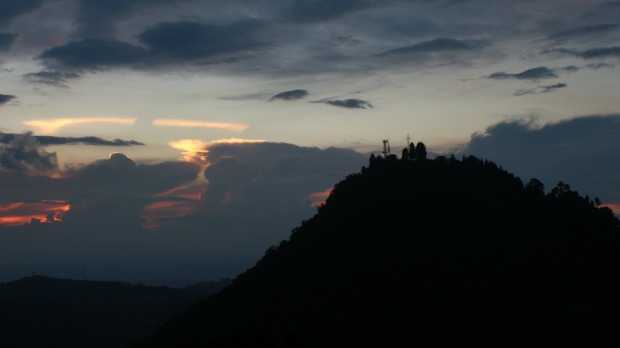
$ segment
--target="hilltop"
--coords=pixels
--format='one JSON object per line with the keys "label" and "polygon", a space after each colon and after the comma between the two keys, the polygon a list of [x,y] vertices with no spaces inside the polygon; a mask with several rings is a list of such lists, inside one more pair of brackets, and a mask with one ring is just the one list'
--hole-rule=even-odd
{"label": "hilltop", "polygon": [[468,156],[462,160],[442,157],[430,160],[406,151],[405,159],[373,157],[369,166],[339,183],[316,215],[294,230],[290,239],[273,248],[252,268],[238,277],[228,289],[194,307],[180,319],[170,323],[141,347],[287,347],[420,345],[424,346],[466,342],[504,346],[527,342],[567,343],[607,341],[616,333],[599,326],[596,336],[585,335],[592,320],[614,314],[620,308],[617,270],[620,265],[620,223],[608,209],[599,207],[596,202],[573,191],[563,182],[546,193],[541,182],[534,179],[526,183],[492,163]]}
{"label": "hilltop", "polygon": [[[373,157],[369,166],[340,182],[316,215],[294,230],[290,239],[269,250],[256,266],[241,275],[225,290],[194,307],[180,319],[170,323],[141,347],[265,347],[376,346],[404,345],[439,346],[450,343],[472,343],[505,346],[526,342],[576,343],[591,320],[613,314],[619,309],[617,271],[620,261],[620,223],[609,210],[573,191],[564,182],[547,192],[537,179],[526,183],[493,163],[470,157],[460,160],[442,157],[432,160],[404,152],[405,159]],[[597,335],[587,338],[587,342],[606,342],[615,331],[605,332],[602,325]]]}

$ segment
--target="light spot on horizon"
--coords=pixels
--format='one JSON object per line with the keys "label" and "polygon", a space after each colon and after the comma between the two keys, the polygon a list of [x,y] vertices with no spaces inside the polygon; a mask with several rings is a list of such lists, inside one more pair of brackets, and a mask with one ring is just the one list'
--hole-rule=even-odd
{"label": "light spot on horizon", "polygon": [[182,155],[181,159],[187,162],[196,162],[200,163],[208,161],[208,149],[207,151],[208,144],[200,140],[194,139],[182,139],[180,140],[169,142],[169,146],[174,149],[180,151]]}

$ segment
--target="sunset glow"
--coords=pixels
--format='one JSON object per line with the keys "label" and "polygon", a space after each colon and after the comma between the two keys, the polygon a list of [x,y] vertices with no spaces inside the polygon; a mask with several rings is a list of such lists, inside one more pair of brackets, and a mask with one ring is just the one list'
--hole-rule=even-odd
{"label": "sunset glow", "polygon": [[78,117],[72,118],[63,118],[40,120],[32,120],[23,122],[24,125],[34,130],[40,134],[54,134],[66,127],[82,125],[102,124],[115,125],[124,125],[126,126],[135,124],[136,120],[135,118],[120,117]]}
{"label": "sunset glow", "polygon": [[193,139],[185,139],[168,143],[172,148],[181,151],[183,161],[191,162],[198,165],[198,170],[194,180],[184,184],[176,186],[157,194],[153,197],[156,201],[148,205],[143,209],[142,218],[144,228],[152,230],[158,229],[163,221],[167,220],[183,218],[194,214],[200,210],[207,190],[208,182],[205,176],[205,171],[209,167],[208,156],[208,144],[202,141]]}
{"label": "sunset glow", "polygon": [[609,203],[602,206],[611,209],[616,215],[620,216],[620,203]]}
{"label": "sunset glow", "polygon": [[196,204],[194,201],[186,200],[167,200],[163,201],[159,201],[148,205],[144,208],[142,216],[143,224],[144,228],[152,230],[157,229],[161,226],[161,222],[166,220],[177,219],[192,215],[196,210]]}
{"label": "sunset glow", "polygon": [[180,140],[169,142],[169,146],[176,150],[181,151],[182,157],[183,160],[189,162],[206,162],[207,160],[208,151],[207,148],[208,144],[200,140],[192,139],[184,139]]}
{"label": "sunset glow", "polygon": [[309,199],[311,203],[312,207],[318,208],[319,207],[323,205],[327,200],[331,194],[333,190],[333,188],[329,188],[329,189],[320,192],[316,192],[309,195]]}
{"label": "sunset glow", "polygon": [[63,221],[64,217],[71,209],[71,205],[63,201],[44,201],[35,203],[19,202],[9,203],[0,205],[0,227],[5,226],[10,227],[28,225],[35,221],[42,223],[58,223]]}

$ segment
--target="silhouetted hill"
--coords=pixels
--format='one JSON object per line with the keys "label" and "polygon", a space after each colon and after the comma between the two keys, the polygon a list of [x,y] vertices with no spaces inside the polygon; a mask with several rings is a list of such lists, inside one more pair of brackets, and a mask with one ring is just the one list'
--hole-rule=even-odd
{"label": "silhouetted hill", "polygon": [[593,346],[619,342],[614,325],[619,308],[620,288],[617,280],[620,263],[620,223],[609,210],[599,208],[589,199],[583,198],[563,183],[546,194],[540,182],[534,180],[527,184],[494,164],[473,158],[423,160],[405,153],[412,160],[372,159],[369,167],[339,183],[318,214],[295,229],[290,239],[271,249],[254,267],[238,277],[230,287],[194,307],[180,319],[171,322],[141,347],[325,347],[468,346],[557,346],[568,345]]}
{"label": "silhouetted hill", "polygon": [[218,291],[229,282],[205,283],[190,289],[179,289],[133,285],[121,283],[66,280],[55,279],[39,276],[35,276],[9,283],[0,284],[0,348],[61,347],[66,348],[99,347],[103,348],[124,347],[130,342],[150,335],[166,321],[186,310],[190,305],[200,298],[206,297]]}

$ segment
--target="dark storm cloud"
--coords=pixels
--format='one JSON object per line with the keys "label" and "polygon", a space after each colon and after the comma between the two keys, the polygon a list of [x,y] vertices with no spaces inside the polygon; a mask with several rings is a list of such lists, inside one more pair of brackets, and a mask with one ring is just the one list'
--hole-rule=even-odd
{"label": "dark storm cloud", "polygon": [[[60,145],[81,145],[104,146],[124,147],[131,146],[143,146],[143,143],[132,140],[124,140],[118,139],[112,140],[108,140],[97,137],[66,137],[44,136],[32,136],[41,146]],[[18,138],[24,136],[19,134],[0,133],[0,144],[9,144]]]}
{"label": "dark storm cloud", "polygon": [[23,135],[17,135],[5,143],[0,143],[0,170],[5,170],[25,174],[46,174],[54,172],[58,170],[58,164],[56,154],[45,151],[35,138],[28,133]]}
{"label": "dark storm cloud", "polygon": [[548,36],[548,39],[558,41],[563,41],[578,38],[586,37],[590,37],[595,35],[606,34],[615,31],[620,27],[616,24],[598,24],[596,25],[592,25],[579,27],[558,32]]}
{"label": "dark storm cloud", "polygon": [[556,72],[552,69],[547,67],[541,66],[524,71],[519,73],[497,72],[492,74],[487,77],[490,79],[503,80],[507,79],[528,80],[536,80],[557,78],[558,76]]}
{"label": "dark storm cloud", "polygon": [[15,18],[23,14],[25,14],[34,10],[41,6],[44,2],[44,0],[2,0],[0,3],[0,27]]}
{"label": "dark storm cloud", "polygon": [[540,94],[544,94],[549,93],[568,87],[568,85],[564,83],[557,83],[559,84],[548,85],[536,87],[537,88],[521,89],[514,93],[515,96],[520,96]]}
{"label": "dark storm cloud", "polygon": [[13,95],[10,95],[0,94],[0,106],[7,104],[17,99],[17,97]]}
{"label": "dark storm cloud", "polygon": [[76,73],[70,72],[55,71],[49,70],[45,70],[39,72],[26,74],[23,76],[25,80],[31,83],[38,84],[48,85],[58,87],[67,88],[70,80],[76,79],[80,77],[80,75]]}
{"label": "dark storm cloud", "polygon": [[0,52],[9,50],[15,41],[18,35],[13,33],[0,33]]}
{"label": "dark storm cloud", "polygon": [[620,201],[620,139],[620,115],[580,117],[564,121],[538,126],[531,121],[509,121],[500,123],[490,127],[483,133],[473,135],[464,152],[492,160],[524,177],[537,177],[551,185],[560,180],[570,183],[585,194],[595,195],[606,201],[615,202]]}
{"label": "dark storm cloud", "polygon": [[451,52],[468,51],[480,49],[482,46],[482,42],[478,41],[469,41],[446,38],[439,38],[433,40],[421,42],[416,44],[393,49],[380,54],[379,56],[384,57],[409,56],[416,55],[430,54],[434,53]]}
{"label": "dark storm cloud", "polygon": [[327,100],[319,101],[317,102],[337,107],[351,109],[370,109],[374,107],[369,101],[358,99],[344,99],[340,100],[336,99],[334,100]]}
{"label": "dark storm cloud", "polygon": [[296,90],[292,90],[279,93],[273,96],[270,100],[271,101],[282,100],[286,101],[299,100],[304,98],[308,96],[309,94],[310,93],[306,90],[302,89],[294,89]]}

